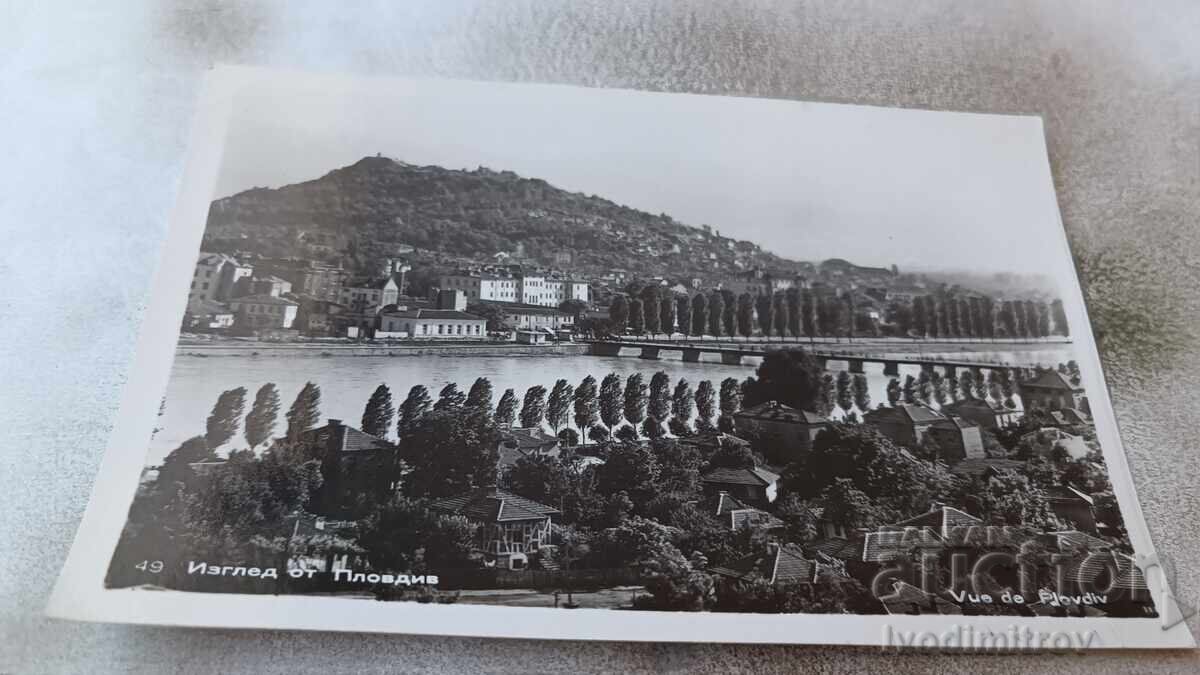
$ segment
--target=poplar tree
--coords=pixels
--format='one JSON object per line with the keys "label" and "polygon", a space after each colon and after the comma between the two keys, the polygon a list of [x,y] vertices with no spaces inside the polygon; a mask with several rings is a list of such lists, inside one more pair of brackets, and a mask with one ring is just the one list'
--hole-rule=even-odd
{"label": "poplar tree", "polygon": [[723,301],[722,323],[724,334],[728,336],[732,337],[737,335],[737,297],[730,289],[723,289],[720,291]]}
{"label": "poplar tree", "polygon": [[659,305],[659,325],[663,333],[668,334],[675,332],[675,323],[676,319],[675,314],[676,308],[675,301],[669,294],[660,300]]}
{"label": "poplar tree", "polygon": [[707,302],[703,293],[697,293],[692,300],[691,312],[692,320],[692,334],[698,336],[702,336],[706,333],[708,320],[707,307]]}
{"label": "poplar tree", "polygon": [[671,402],[670,379],[666,371],[658,371],[651,378],[649,389],[648,414],[658,424],[666,423],[671,411]]}
{"label": "poplar tree", "polygon": [[709,296],[707,309],[708,317],[708,332],[715,337],[722,335],[725,308],[724,307],[724,298],[722,294],[719,290],[713,290]]}
{"label": "poplar tree", "polygon": [[493,387],[489,379],[485,377],[479,377],[475,381],[469,391],[465,403],[466,407],[490,413],[492,404],[493,391]]}
{"label": "poplar tree", "polygon": [[244,424],[244,434],[248,444],[252,450],[262,443],[269,441],[277,420],[280,404],[278,391],[274,383],[266,383],[258,390],[253,404]]}
{"label": "poplar tree", "polygon": [[773,317],[775,329],[780,338],[786,337],[789,321],[787,298],[782,292],[776,292],[773,298],[773,309],[774,315]]}
{"label": "poplar tree", "polygon": [[627,379],[624,393],[623,410],[625,418],[630,424],[636,436],[636,431],[646,416],[646,410],[648,399],[647,387],[640,373],[633,373]]}
{"label": "poplar tree", "polygon": [[438,411],[444,411],[462,408],[465,404],[466,400],[466,395],[462,393],[454,382],[450,382],[443,387],[439,394],[439,400],[433,405],[433,410]]}
{"label": "poplar tree", "polygon": [[849,413],[853,405],[852,380],[850,374],[846,371],[839,371],[836,378],[836,400],[837,404],[845,413]]}
{"label": "poplar tree", "polygon": [[210,449],[216,449],[234,437],[237,433],[244,412],[246,391],[244,387],[224,391],[220,394],[206,422],[205,441]]}
{"label": "poplar tree", "polygon": [[651,334],[656,334],[660,332],[660,295],[657,287],[651,286],[647,286],[642,293],[642,309],[644,318],[643,323],[646,331]]}
{"label": "poplar tree", "polygon": [[696,387],[695,398],[698,416],[697,429],[703,431],[713,430],[713,419],[716,413],[716,394],[712,382],[706,379],[701,381]]}
{"label": "poplar tree", "polygon": [[732,432],[734,428],[734,414],[741,409],[741,389],[740,384],[736,378],[730,377],[722,381],[719,393],[719,407],[721,414],[718,423],[720,429],[727,433]]}
{"label": "poplar tree", "polygon": [[567,424],[569,419],[574,392],[573,387],[564,379],[558,379],[552,389],[548,400],[546,414],[547,420],[557,436],[559,429]]}
{"label": "poplar tree", "polygon": [[753,322],[754,316],[754,307],[752,295],[743,292],[737,299],[737,323],[738,333],[747,338],[752,337],[754,328]]}
{"label": "poplar tree", "polygon": [[646,331],[646,326],[644,308],[644,304],[641,298],[633,298],[629,303],[629,327],[632,332],[637,335],[643,335]]}
{"label": "poplar tree", "polygon": [[600,418],[611,436],[614,428],[622,422],[623,418],[622,412],[623,406],[623,389],[621,378],[615,373],[609,373],[602,381],[599,396],[599,404]]}
{"label": "poplar tree", "polygon": [[529,428],[540,428],[545,417],[546,411],[546,388],[540,385],[536,385],[528,389],[524,397],[519,417],[522,427]]}
{"label": "poplar tree", "polygon": [[374,391],[365,406],[361,422],[361,429],[367,433],[382,438],[386,438],[390,431],[395,412],[389,388],[384,384],[380,384]]}
{"label": "poplar tree", "polygon": [[678,296],[675,301],[676,307],[676,323],[678,332],[686,336],[692,333],[692,324],[691,301],[690,297],[685,294]]}
{"label": "poplar tree", "polygon": [[898,378],[891,378],[888,383],[886,391],[889,405],[894,407],[901,401],[903,394],[901,385]]}
{"label": "poplar tree", "polygon": [[755,297],[755,306],[759,330],[764,337],[769,337],[773,327],[773,305],[771,295],[767,293],[761,293]]}
{"label": "poplar tree", "polygon": [[587,433],[599,420],[599,409],[597,383],[593,376],[587,375],[574,390],[574,423],[581,432],[581,436],[586,437]]}
{"label": "poplar tree", "polygon": [[853,389],[854,401],[859,410],[865,413],[870,410],[870,398],[868,381],[865,374],[859,373],[854,375],[853,380]]}
{"label": "poplar tree", "polygon": [[682,436],[690,433],[691,429],[689,425],[693,413],[694,399],[692,388],[686,379],[680,378],[674,389],[672,397],[672,415],[671,426],[672,432],[677,436]]}
{"label": "poplar tree", "polygon": [[410,389],[408,395],[399,408],[397,418],[397,436],[403,438],[414,425],[429,412],[431,405],[431,398],[427,389],[424,385],[417,384]]}
{"label": "poplar tree", "polygon": [[516,418],[517,406],[517,401],[514,389],[508,388],[503,393],[498,403],[495,414],[495,421],[497,425],[504,427],[511,427]]}
{"label": "poplar tree", "polygon": [[296,442],[302,433],[316,426],[319,421],[320,389],[317,385],[310,381],[306,383],[297,396],[286,415],[287,423],[287,438],[291,441]]}

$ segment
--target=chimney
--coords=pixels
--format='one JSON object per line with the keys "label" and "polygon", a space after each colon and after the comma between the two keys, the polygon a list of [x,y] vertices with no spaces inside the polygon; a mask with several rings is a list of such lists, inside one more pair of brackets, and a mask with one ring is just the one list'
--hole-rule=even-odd
{"label": "chimney", "polygon": [[342,426],[342,419],[330,418],[328,420],[328,426],[331,428],[336,428]]}

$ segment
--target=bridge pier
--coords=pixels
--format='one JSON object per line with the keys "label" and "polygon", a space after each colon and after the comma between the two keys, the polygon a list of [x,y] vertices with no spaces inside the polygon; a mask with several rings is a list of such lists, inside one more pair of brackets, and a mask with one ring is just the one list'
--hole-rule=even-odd
{"label": "bridge pier", "polygon": [[684,362],[694,363],[700,361],[701,351],[696,349],[682,349],[682,357]]}
{"label": "bridge pier", "polygon": [[726,365],[741,365],[742,361],[742,357],[739,353],[723,352],[721,353],[722,363]]}
{"label": "bridge pier", "polygon": [[864,373],[864,361],[857,359],[847,359],[848,371],[855,374]]}
{"label": "bridge pier", "polygon": [[590,351],[592,355],[599,356],[619,356],[621,351],[621,344],[614,342],[593,342],[590,346]]}
{"label": "bridge pier", "polygon": [[899,363],[895,361],[883,361],[883,374],[887,376],[899,376]]}
{"label": "bridge pier", "polygon": [[647,346],[641,348],[641,353],[639,358],[649,360],[659,360],[660,348]]}

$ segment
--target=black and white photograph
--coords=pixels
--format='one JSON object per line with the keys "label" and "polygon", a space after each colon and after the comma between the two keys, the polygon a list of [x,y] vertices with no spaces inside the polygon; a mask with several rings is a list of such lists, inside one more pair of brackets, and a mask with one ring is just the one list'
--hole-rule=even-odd
{"label": "black and white photograph", "polygon": [[[1141,561],[1149,550],[1059,216],[1039,119],[757,99],[466,81],[361,79],[233,69],[235,82],[204,101],[216,123],[193,156],[180,202],[141,347],[159,370],[121,410],[139,415],[139,441],[109,447],[138,466],[102,506],[118,525],[107,548],[87,551],[114,603],[184,602],[232,596],[268,603],[295,597],[338,603],[325,621],[343,613],[500,607],[513,625],[526,614],[573,629],[583,617],[718,617],[805,615],[818,617],[977,618],[999,624],[1047,619],[1086,649],[1106,620],[1144,628],[1148,647],[1162,630],[1162,611]],[[832,639],[878,643],[876,625]],[[797,633],[771,641],[832,641],[828,635]]]}

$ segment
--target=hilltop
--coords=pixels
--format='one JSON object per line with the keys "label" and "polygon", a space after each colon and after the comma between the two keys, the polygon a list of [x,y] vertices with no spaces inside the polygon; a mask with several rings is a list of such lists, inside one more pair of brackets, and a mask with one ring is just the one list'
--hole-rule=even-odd
{"label": "hilltop", "polygon": [[581,275],[598,276],[617,267],[644,277],[655,275],[712,278],[755,268],[785,271],[797,270],[801,265],[769,253],[754,243],[722,237],[708,228],[687,226],[664,214],[654,215],[596,196],[562,190],[543,180],[482,167],[470,171],[408,164],[383,157],[368,157],[316,179],[274,189],[256,188],[212,202],[205,237],[205,250],[246,251],[272,256],[294,256],[342,263],[364,271],[405,244],[434,254],[445,263],[492,260],[496,254],[507,253],[512,260],[569,269]]}

